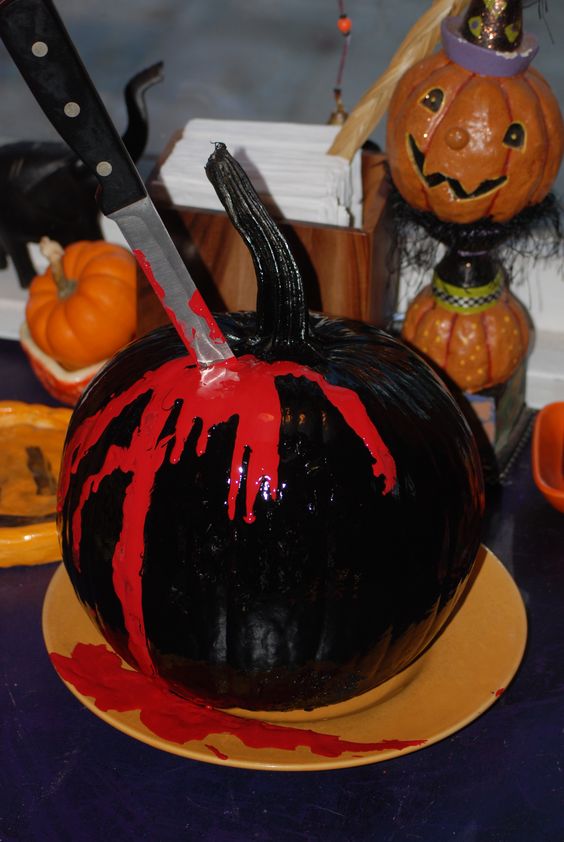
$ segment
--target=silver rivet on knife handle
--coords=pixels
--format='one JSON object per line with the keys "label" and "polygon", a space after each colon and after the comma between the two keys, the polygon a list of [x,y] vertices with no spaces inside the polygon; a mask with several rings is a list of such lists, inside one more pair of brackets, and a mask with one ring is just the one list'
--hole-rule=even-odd
{"label": "silver rivet on knife handle", "polygon": [[33,55],[39,58],[42,58],[46,56],[48,52],[48,47],[46,43],[42,41],[35,41],[32,46],[32,51]]}

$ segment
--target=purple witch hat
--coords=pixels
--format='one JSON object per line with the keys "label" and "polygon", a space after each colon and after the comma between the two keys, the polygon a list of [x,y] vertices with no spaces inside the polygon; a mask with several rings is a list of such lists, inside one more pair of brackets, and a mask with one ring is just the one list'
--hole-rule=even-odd
{"label": "purple witch hat", "polygon": [[464,16],[447,18],[443,21],[442,30],[443,47],[450,59],[470,71],[481,75],[507,77],[518,75],[526,70],[538,51],[538,44],[534,36],[523,33],[523,17],[522,0],[471,0]]}

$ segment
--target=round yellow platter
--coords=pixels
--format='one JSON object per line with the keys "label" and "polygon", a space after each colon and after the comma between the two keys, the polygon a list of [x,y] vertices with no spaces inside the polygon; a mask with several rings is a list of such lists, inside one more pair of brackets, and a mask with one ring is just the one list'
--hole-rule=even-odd
{"label": "round yellow platter", "polygon": [[2,443],[0,450],[0,568],[15,565],[30,565],[51,562],[61,558],[56,527],[56,490],[64,441],[71,413],[70,409],[18,402],[0,402],[0,436]]}
{"label": "round yellow platter", "polygon": [[77,698],[96,715],[116,729],[155,748],[200,761],[262,770],[301,771],[343,768],[388,760],[429,746],[463,728],[490,707],[505,692],[523,657],[527,633],[527,619],[520,593],[506,569],[490,551],[482,547],[475,575],[457,612],[432,647],[404,672],[372,691],[342,704],[310,711],[274,712],[219,711],[183,700],[128,667],[109,647],[77,600],[63,565],[57,569],[45,597],[42,627],[47,648],[57,672]]}

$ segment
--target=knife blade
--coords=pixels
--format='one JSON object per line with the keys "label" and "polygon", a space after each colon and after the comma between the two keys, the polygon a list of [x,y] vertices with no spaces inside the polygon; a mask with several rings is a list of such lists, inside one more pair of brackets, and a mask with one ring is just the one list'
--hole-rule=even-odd
{"label": "knife blade", "polygon": [[233,354],[183,262],[146,190],[145,186],[120,137],[54,5],[52,0],[0,0],[0,37],[45,115],[65,141],[97,178],[99,184],[98,201],[101,212],[117,223],[164,308],[191,355],[202,367],[229,357]]}

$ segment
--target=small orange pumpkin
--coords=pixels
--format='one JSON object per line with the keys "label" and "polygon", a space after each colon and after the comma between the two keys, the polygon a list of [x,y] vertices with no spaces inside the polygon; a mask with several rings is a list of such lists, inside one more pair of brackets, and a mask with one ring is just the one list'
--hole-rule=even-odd
{"label": "small orange pumpkin", "polygon": [[413,66],[401,79],[394,93],[389,109],[387,136],[387,150],[393,182],[407,203],[418,210],[430,212],[443,221],[467,224],[488,217],[497,222],[505,222],[528,206],[538,204],[548,193],[557,175],[564,148],[564,125],[557,100],[544,77],[533,68],[507,78],[477,74],[455,63],[441,50]]}
{"label": "small orange pumpkin", "polygon": [[32,339],[41,350],[70,371],[93,365],[111,356],[135,337],[136,325],[136,286],[137,266],[134,256],[124,247],[104,241],[81,241],[72,244],[65,249],[44,237],[41,247],[51,264],[44,273],[35,277],[30,285],[28,302],[26,308],[26,320]]}
{"label": "small orange pumpkin", "polygon": [[492,282],[482,287],[466,289],[446,283],[435,274],[432,284],[423,288],[409,306],[402,331],[403,338],[437,364],[464,392],[473,393],[506,381],[514,372],[528,352],[531,334],[530,323],[526,310],[505,285],[500,273]]}

